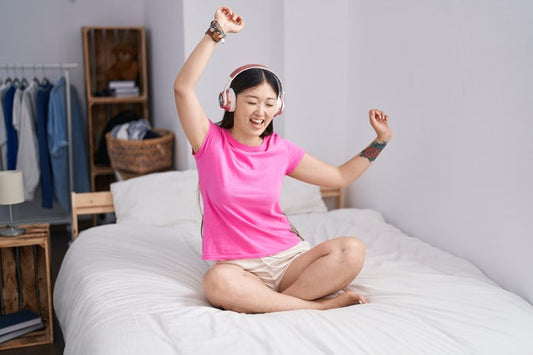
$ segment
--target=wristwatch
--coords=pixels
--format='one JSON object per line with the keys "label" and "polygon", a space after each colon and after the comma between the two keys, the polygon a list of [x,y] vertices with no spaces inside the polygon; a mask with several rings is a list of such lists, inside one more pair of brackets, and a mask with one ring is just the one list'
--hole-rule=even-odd
{"label": "wristwatch", "polygon": [[212,21],[211,21],[210,25],[205,34],[207,34],[211,37],[213,41],[217,43],[221,41],[222,41],[223,44],[226,37],[226,35],[219,23],[215,20],[214,20]]}

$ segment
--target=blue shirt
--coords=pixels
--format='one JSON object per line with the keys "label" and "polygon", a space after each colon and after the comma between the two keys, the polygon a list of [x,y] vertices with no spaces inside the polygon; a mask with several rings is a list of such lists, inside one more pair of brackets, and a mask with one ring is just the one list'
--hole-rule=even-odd
{"label": "blue shirt", "polygon": [[49,153],[47,136],[48,106],[51,88],[53,86],[49,83],[39,85],[37,96],[36,104],[37,124],[37,136],[39,151],[39,165],[41,176],[41,206],[44,208],[53,208],[53,203],[54,195],[51,163]]}
{"label": "blue shirt", "polygon": [[[53,181],[55,196],[59,204],[67,211],[71,211],[68,171],[68,143],[65,80],[62,76],[51,90],[48,112],[47,133],[48,131],[48,145],[51,161],[53,176]],[[83,117],[78,95],[76,89],[70,86],[71,110],[72,138],[74,186],[71,187],[72,191],[81,192],[86,192],[90,191],[88,163],[86,123]]]}
{"label": "blue shirt", "polygon": [[13,103],[16,90],[15,86],[11,85],[7,90],[5,94],[4,103],[4,110],[7,144],[7,170],[15,170],[16,168],[17,157],[18,147],[18,139],[16,131],[13,125]]}

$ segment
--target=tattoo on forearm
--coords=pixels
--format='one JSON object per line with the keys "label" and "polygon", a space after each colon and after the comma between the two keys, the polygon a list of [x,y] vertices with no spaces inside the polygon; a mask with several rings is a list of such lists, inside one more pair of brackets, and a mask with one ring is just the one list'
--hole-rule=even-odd
{"label": "tattoo on forearm", "polygon": [[386,141],[380,142],[374,141],[366,148],[360,153],[360,156],[366,158],[371,162],[373,162],[381,152],[386,145],[387,143]]}

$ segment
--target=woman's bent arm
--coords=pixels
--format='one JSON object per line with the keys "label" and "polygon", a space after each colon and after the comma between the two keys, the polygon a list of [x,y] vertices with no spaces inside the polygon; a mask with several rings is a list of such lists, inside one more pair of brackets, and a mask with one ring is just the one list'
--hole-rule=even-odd
{"label": "woman's bent arm", "polygon": [[381,111],[373,109],[369,111],[370,123],[378,137],[366,148],[361,152],[340,166],[333,166],[306,153],[300,164],[290,173],[291,177],[316,185],[330,187],[346,187],[362,175],[370,166],[372,162],[391,139],[392,135],[391,129],[388,125],[388,116]]}

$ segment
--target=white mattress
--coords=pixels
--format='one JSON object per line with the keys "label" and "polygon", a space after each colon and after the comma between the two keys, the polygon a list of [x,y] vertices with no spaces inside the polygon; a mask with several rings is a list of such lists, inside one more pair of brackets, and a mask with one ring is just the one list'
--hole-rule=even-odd
{"label": "white mattress", "polygon": [[334,236],[355,235],[362,239],[367,247],[366,263],[360,275],[349,287],[363,294],[370,303],[326,311],[305,310],[252,315],[220,310],[210,306],[203,295],[201,280],[209,265],[200,258],[199,225],[191,223],[169,228],[127,223],[97,227],[83,232],[67,252],[54,288],[54,305],[66,343],[65,354],[357,354],[533,354],[533,307],[523,299],[497,286],[470,263],[408,236],[384,221],[379,213],[369,210],[343,209],[321,214],[298,215],[290,218],[303,236],[313,245]]}

